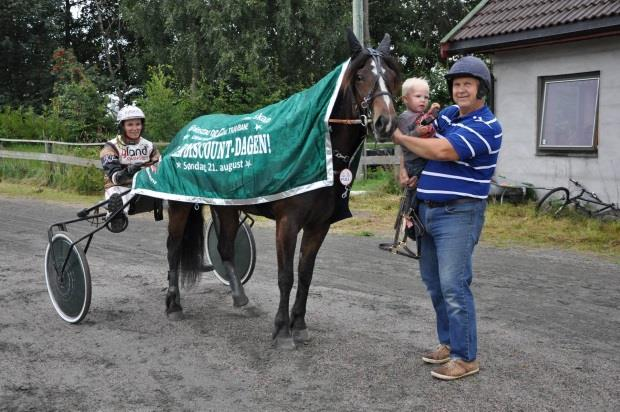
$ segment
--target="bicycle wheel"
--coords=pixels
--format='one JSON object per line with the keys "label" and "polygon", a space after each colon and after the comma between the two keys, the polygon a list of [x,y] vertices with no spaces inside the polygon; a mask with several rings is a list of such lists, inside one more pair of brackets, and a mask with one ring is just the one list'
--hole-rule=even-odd
{"label": "bicycle wheel", "polygon": [[91,298],[91,281],[89,267],[84,252],[79,245],[70,246],[73,242],[68,233],[62,231],[53,235],[51,242],[47,245],[45,256],[45,274],[47,287],[53,306],[62,319],[70,323],[79,323],[86,315],[89,309]]}
{"label": "bicycle wheel", "polygon": [[539,214],[547,214],[556,217],[562,212],[569,202],[569,192],[567,188],[559,187],[552,190],[540,199],[536,206],[536,212]]}
{"label": "bicycle wheel", "polygon": [[[256,261],[256,248],[254,238],[248,225],[244,222],[238,229],[234,245],[234,265],[239,276],[242,284],[245,284],[252,276]],[[218,244],[218,237],[213,219],[207,223],[207,233],[206,254],[210,264],[213,266],[213,271],[216,277],[225,285],[229,285],[229,279],[217,248]]]}

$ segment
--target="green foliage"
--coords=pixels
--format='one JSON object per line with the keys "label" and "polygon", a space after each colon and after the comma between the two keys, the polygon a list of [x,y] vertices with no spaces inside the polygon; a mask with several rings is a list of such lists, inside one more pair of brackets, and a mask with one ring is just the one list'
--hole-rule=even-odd
{"label": "green foliage", "polygon": [[431,68],[427,78],[430,86],[431,102],[438,102],[442,107],[451,103],[451,97],[447,87],[447,83],[444,77],[448,70],[446,66],[438,62]]}
{"label": "green foliage", "polygon": [[393,167],[376,167],[372,168],[368,167],[365,178],[356,179],[354,183],[353,190],[358,191],[367,191],[386,194],[397,195],[402,194],[402,189],[397,181],[396,172]]}
{"label": "green foliage", "polygon": [[23,107],[12,108],[8,106],[4,106],[0,112],[0,138],[25,139],[54,139],[62,141],[69,138],[70,132],[67,124],[55,114],[45,110],[44,114],[37,114],[32,107],[25,108]]}
{"label": "green foliage", "polygon": [[[180,85],[192,94],[197,93],[216,98],[231,95],[234,103],[216,101],[216,107],[224,111],[256,109],[263,100],[272,101],[271,96],[286,96],[312,84],[348,56],[344,33],[350,22],[351,3],[347,0],[321,0],[305,1],[275,0],[263,1],[247,0],[231,2],[226,0],[210,1],[207,8],[202,0],[177,1],[169,0],[157,0],[149,2],[129,2],[123,4],[123,13],[136,35],[139,43],[144,45],[144,53],[136,71],[142,71],[145,65],[169,65]],[[264,94],[252,89],[267,86],[267,99]],[[199,92],[199,86],[207,89]]]}
{"label": "green foliage", "polygon": [[102,193],[103,187],[103,178],[102,171],[94,167],[84,167],[59,164],[36,161],[8,159],[4,159],[0,164],[0,181],[17,182],[22,182],[39,186],[48,187],[64,191],[69,191],[84,194],[89,194]]}
{"label": "green foliage", "polygon": [[64,165],[55,167],[56,172],[52,176],[54,177],[50,183],[50,186],[69,191],[74,191],[80,194],[90,194],[100,192],[102,192],[103,182],[102,171],[92,166],[87,168],[85,167],[76,167]]}
{"label": "green foliage", "polygon": [[[238,0],[188,1],[160,0],[126,2],[118,0],[80,2],[80,15],[73,15],[69,8],[77,3],[58,0],[9,0],[0,7],[0,45],[8,58],[0,60],[0,84],[0,104],[7,103],[12,109],[4,109],[0,115],[0,137],[43,138],[66,141],[102,141],[115,132],[114,120],[107,115],[105,96],[112,92],[126,103],[128,90],[136,88],[145,91],[140,103],[147,116],[147,135],[153,140],[168,141],[189,120],[199,115],[216,112],[240,114],[250,112],[282,99],[314,83],[350,55],[344,33],[351,24],[351,2],[347,0]],[[445,104],[449,101],[442,76],[446,69],[438,58],[439,40],[476,4],[476,0],[369,0],[370,45],[375,46],[387,31],[391,35],[395,53],[404,68],[404,77],[421,76],[430,79],[433,100]]]}
{"label": "green foliage", "polygon": [[286,96],[282,92],[284,85],[279,82],[270,84],[263,81],[267,75],[262,69],[250,67],[252,68],[241,68],[231,71],[231,75],[232,85],[223,80],[217,80],[210,83],[205,82],[200,84],[199,90],[202,94],[205,103],[203,113],[219,113],[240,114],[252,112],[260,108],[284,99]]}
{"label": "green foliage", "polygon": [[138,105],[142,108],[145,113],[146,119],[146,133],[155,141],[171,141],[174,136],[189,119],[191,116],[191,102],[180,98],[179,94],[173,87],[173,77],[163,71],[169,68],[161,66],[150,69],[150,77],[145,86],[146,98],[138,100]]}
{"label": "green foliage", "polygon": [[39,111],[47,102],[52,92],[53,78],[49,71],[51,54],[54,49],[60,46],[60,33],[62,29],[58,18],[63,0],[3,0],[0,4],[0,48],[1,52],[0,65],[0,106],[8,105],[15,106],[31,106]]}
{"label": "green foliage", "polygon": [[450,103],[450,97],[445,89],[445,81],[442,77],[446,64],[439,59],[439,42],[480,0],[369,0],[370,25],[370,35],[373,42],[379,41],[386,32],[391,34],[394,53],[402,64],[403,78],[414,77],[422,77],[428,79],[431,86],[431,100],[436,101],[443,105]]}
{"label": "green foliage", "polygon": [[52,114],[63,120],[69,134],[68,141],[93,142],[101,139],[104,130],[109,129],[111,125],[109,120],[106,121],[106,100],[98,91],[93,82],[89,80],[81,64],[77,62],[71,50],[57,49],[53,56],[54,64],[52,71],[57,79],[54,88],[55,96],[52,100]]}

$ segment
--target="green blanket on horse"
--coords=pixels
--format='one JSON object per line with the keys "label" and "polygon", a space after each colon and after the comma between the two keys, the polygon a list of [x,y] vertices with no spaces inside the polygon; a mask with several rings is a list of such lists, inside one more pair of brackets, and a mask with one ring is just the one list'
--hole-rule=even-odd
{"label": "green blanket on horse", "polygon": [[226,115],[222,114],[206,115],[193,120],[178,132],[156,167],[144,169],[134,177],[133,192],[158,198],[188,202],[222,205],[242,205],[268,202],[324,187],[333,185],[334,179],[328,120],[337,96],[347,62],[334,70],[313,86],[286,99],[246,115]]}

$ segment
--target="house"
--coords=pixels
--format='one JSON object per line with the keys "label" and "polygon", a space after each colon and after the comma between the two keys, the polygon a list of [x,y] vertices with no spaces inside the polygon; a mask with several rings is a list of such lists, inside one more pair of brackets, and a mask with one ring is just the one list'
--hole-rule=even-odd
{"label": "house", "polygon": [[504,129],[502,150],[495,174],[544,188],[569,185],[569,177],[577,180],[604,200],[620,203],[620,0],[482,0],[440,43],[442,57],[475,53],[484,54],[490,58],[494,81],[491,104]]}

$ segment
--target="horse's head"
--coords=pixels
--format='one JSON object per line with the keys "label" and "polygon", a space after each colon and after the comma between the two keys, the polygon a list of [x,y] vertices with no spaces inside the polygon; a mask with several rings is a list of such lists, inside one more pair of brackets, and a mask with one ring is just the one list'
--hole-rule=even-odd
{"label": "horse's head", "polygon": [[356,103],[356,108],[360,115],[366,117],[371,126],[377,141],[381,142],[390,140],[397,125],[397,115],[394,103],[394,97],[400,86],[400,76],[398,68],[390,52],[390,36],[386,34],[377,49],[365,48],[360,44],[353,32],[348,30],[348,39],[351,50],[351,62],[344,83],[351,87]]}

